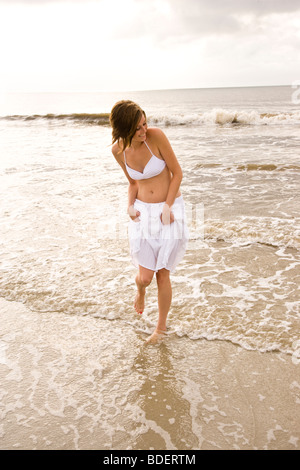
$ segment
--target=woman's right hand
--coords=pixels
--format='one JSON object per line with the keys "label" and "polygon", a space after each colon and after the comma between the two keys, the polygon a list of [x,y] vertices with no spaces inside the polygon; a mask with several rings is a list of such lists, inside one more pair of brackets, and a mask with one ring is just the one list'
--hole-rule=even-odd
{"label": "woman's right hand", "polygon": [[140,212],[136,209],[135,209],[133,205],[132,205],[128,207],[128,211],[127,211],[131,219],[134,221],[140,216]]}

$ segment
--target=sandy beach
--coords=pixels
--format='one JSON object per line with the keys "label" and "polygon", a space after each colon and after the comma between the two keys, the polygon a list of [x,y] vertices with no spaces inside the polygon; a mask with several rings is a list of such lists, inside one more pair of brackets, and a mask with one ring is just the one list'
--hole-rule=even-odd
{"label": "sandy beach", "polygon": [[[300,450],[300,146],[299,1],[182,1],[27,0],[0,0],[2,45],[0,87],[0,448],[24,467],[27,456],[30,470],[37,457],[61,460],[62,453],[83,468],[107,464],[135,466],[135,455],[194,455],[192,462],[156,461],[147,464],[204,464],[201,450]],[[136,295],[139,265],[154,272],[145,294],[145,304]],[[155,329],[164,330],[168,332],[158,344],[149,344]],[[140,213],[134,223],[129,217],[128,207],[133,205]],[[172,214],[169,227],[162,224],[167,204]],[[131,455],[134,460],[113,461],[113,455]],[[170,270],[172,291],[163,271]],[[129,113],[128,100],[139,105]],[[120,100],[128,104],[114,113]],[[150,279],[141,273],[140,281]]]}
{"label": "sandy beach", "polygon": [[[291,100],[291,87],[284,86],[217,89],[195,89],[128,92],[12,94],[1,112],[0,200],[0,389],[1,401],[0,449],[40,449],[161,450],[300,449],[300,391],[299,302],[300,268],[299,167],[299,111]],[[145,340],[154,330],[157,320],[157,288],[155,279],[147,289],[145,310],[141,317],[133,309],[136,269],[131,263],[128,244],[127,183],[111,152],[111,130],[107,121],[112,106],[118,99],[131,99],[145,108],[150,126],[161,128],[168,137],[183,170],[182,189],[190,234],[188,249],[172,277],[173,297],[167,324],[172,333],[158,346],[145,346]]]}
{"label": "sandy beach", "polygon": [[[122,330],[115,328],[116,322],[97,318],[48,313],[37,313],[26,308],[23,304],[0,299],[1,334],[0,341],[1,410],[0,449],[81,450],[85,449],[120,450],[203,450],[220,449],[261,450],[286,449],[295,450],[300,448],[300,370],[296,360],[282,353],[264,353],[246,350],[229,342],[200,340],[190,342],[188,338],[171,335],[160,346],[145,346],[146,335],[136,330],[124,322]],[[120,334],[128,340],[119,341]]]}

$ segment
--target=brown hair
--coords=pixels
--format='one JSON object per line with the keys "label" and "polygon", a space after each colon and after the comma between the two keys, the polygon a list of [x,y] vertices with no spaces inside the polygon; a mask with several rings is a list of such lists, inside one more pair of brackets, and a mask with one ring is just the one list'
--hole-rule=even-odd
{"label": "brown hair", "polygon": [[116,103],[112,109],[110,115],[110,122],[112,129],[112,144],[122,139],[123,147],[123,151],[130,146],[138,125],[138,124],[142,117],[142,115],[146,116],[145,112],[141,109],[139,105],[129,100],[123,100]]}

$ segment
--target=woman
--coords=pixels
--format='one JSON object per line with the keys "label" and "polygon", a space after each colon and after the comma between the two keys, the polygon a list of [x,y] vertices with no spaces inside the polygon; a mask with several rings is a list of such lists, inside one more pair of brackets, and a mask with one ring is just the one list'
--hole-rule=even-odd
{"label": "woman", "polygon": [[134,305],[137,312],[141,314],[144,309],[146,287],[150,284],[155,272],[158,286],[158,303],[159,315],[155,332],[149,337],[148,342],[156,342],[163,337],[167,329],[166,323],[172,297],[172,289],[170,279],[170,274],[184,255],[188,234],[185,222],[184,204],[180,191],[180,186],[182,178],[182,171],[170,144],[164,133],[159,128],[148,128],[145,112],[134,102],[128,100],[117,102],[110,113],[110,121],[112,128],[112,153],[123,170],[129,182],[128,193],[128,213],[130,217],[129,226],[130,251],[134,265],[139,268],[136,278],[137,292]]}

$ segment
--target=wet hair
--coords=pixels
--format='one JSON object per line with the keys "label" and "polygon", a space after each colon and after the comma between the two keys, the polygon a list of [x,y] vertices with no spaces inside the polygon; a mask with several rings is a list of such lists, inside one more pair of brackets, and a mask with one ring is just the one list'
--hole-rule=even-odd
{"label": "wet hair", "polygon": [[123,144],[123,151],[130,146],[133,138],[135,134],[139,123],[143,115],[144,115],[146,119],[146,115],[139,105],[129,100],[123,100],[116,103],[112,109],[110,115],[110,122],[112,129],[112,144],[121,139]]}

